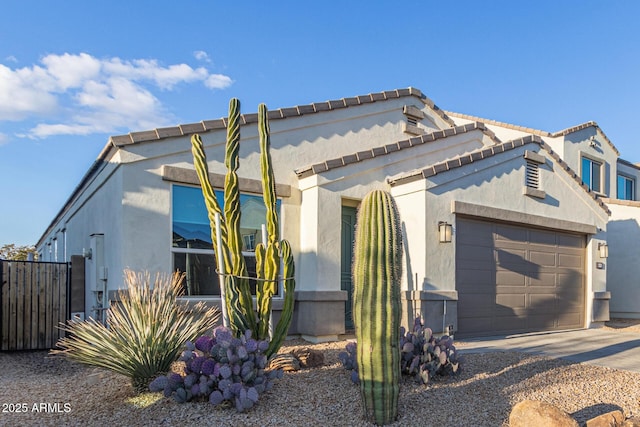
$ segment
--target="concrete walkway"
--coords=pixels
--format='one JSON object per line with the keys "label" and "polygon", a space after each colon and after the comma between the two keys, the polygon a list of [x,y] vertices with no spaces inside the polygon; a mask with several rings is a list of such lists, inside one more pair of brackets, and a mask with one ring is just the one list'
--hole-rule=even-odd
{"label": "concrete walkway", "polygon": [[568,331],[542,333],[508,336],[501,336],[459,340],[456,347],[463,353],[474,353],[508,351],[517,351],[563,359],[575,362],[607,367],[640,373],[640,333],[622,332],[617,332],[601,329],[588,329]]}

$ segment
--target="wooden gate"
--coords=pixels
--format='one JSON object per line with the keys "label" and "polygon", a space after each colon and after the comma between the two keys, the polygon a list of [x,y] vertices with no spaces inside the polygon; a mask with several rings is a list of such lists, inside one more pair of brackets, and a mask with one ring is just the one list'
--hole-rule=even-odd
{"label": "wooden gate", "polygon": [[60,322],[65,322],[68,318],[69,263],[61,263],[14,261],[0,260],[0,283],[2,291],[0,295],[0,318],[1,322],[0,331],[0,350],[4,351],[13,350],[27,350],[50,349],[54,347],[58,339],[64,336],[64,332],[58,328]]}

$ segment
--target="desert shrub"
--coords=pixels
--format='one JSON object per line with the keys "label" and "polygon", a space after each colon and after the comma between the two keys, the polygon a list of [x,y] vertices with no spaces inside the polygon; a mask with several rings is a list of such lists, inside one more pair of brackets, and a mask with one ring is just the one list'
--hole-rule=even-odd
{"label": "desert shrub", "polygon": [[185,276],[176,273],[172,275],[158,274],[152,284],[149,273],[138,273],[125,269],[125,281],[127,288],[118,292],[120,301],[111,305],[107,311],[107,326],[91,318],[85,321],[71,321],[60,326],[68,334],[57,342],[58,349],[50,351],[55,355],[60,355],[83,364],[110,370],[129,377],[136,391],[146,390],[150,381],[162,373],[169,372],[172,363],[177,360],[184,345],[187,341],[212,330],[219,318],[219,310],[215,308],[207,308],[202,302],[189,308],[177,301],[177,297],[182,294],[182,281]]}
{"label": "desert shrub", "polygon": [[[431,329],[424,326],[419,316],[414,322],[412,331],[406,331],[404,327],[400,327],[401,370],[402,374],[415,377],[417,381],[427,384],[432,379],[437,376],[455,376],[461,372],[463,361],[461,356],[454,346],[452,337],[445,335],[438,338],[434,336]],[[345,351],[340,353],[339,357],[344,368],[351,371],[351,378],[354,383],[359,383],[356,359],[356,342],[349,342],[346,347]]]}
{"label": "desert shrub", "polygon": [[201,336],[194,343],[188,342],[180,360],[185,362],[184,375],[175,372],[156,378],[148,388],[153,392],[163,392],[166,397],[172,396],[179,403],[194,400],[208,400],[212,405],[234,406],[239,413],[253,407],[258,401],[260,394],[272,388],[273,380],[282,376],[282,370],[266,370],[268,360],[265,352],[269,346],[269,342],[265,340],[258,341],[252,338],[252,331],[248,330],[238,338],[233,337],[231,330],[221,326],[213,330],[213,336]]}

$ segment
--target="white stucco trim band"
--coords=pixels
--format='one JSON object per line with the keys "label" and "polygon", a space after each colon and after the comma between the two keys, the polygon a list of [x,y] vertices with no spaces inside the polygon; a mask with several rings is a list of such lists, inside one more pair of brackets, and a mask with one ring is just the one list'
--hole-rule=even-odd
{"label": "white stucco trim band", "polygon": [[[195,170],[166,165],[162,165],[162,179],[166,181],[195,185],[199,186],[200,182]],[[259,194],[262,194],[262,181],[239,177],[238,182],[240,191]],[[225,175],[213,173],[209,172],[209,177],[214,188],[224,188]],[[276,195],[279,197],[291,197],[291,186],[284,184],[276,184]]]}
{"label": "white stucco trim band", "polygon": [[489,219],[515,223],[526,224],[531,226],[594,235],[597,233],[597,227],[593,225],[552,218],[492,207],[469,203],[453,200],[451,203],[451,213]]}
{"label": "white stucco trim band", "polygon": [[640,207],[640,201],[624,200],[608,198],[602,198],[601,200],[606,204],[610,204],[623,206],[634,207]]}

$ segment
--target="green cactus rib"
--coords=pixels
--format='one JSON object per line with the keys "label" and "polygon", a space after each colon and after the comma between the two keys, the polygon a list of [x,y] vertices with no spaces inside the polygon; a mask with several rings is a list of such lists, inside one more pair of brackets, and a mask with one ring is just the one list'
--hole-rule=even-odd
{"label": "green cactus rib", "polygon": [[269,242],[278,242],[279,238],[276,189],[275,186],[275,181],[270,154],[270,129],[268,119],[268,112],[265,104],[260,104],[258,114],[258,122],[259,140],[261,153],[260,160],[264,203],[267,210],[267,230]]}
{"label": "green cactus rib", "polygon": [[[222,211],[219,205],[210,181],[208,167],[202,141],[198,134],[194,134],[191,138],[192,153],[194,160],[194,164],[197,175],[201,184],[201,188],[205,202],[210,223],[212,243],[216,241],[216,232],[215,213],[219,214],[221,226],[221,233],[223,248],[227,248],[227,232]],[[223,260],[225,268],[231,265],[231,261],[228,251],[223,250]],[[216,259],[220,254],[217,253],[217,248],[214,248]]]}
{"label": "green cactus rib", "polygon": [[[215,216],[217,213],[220,217],[220,229],[222,244],[222,254],[218,254],[218,248],[213,245],[216,259],[222,255],[225,277],[224,282],[220,283],[220,287],[229,288],[230,274],[232,264],[231,257],[228,248],[228,236],[226,224],[222,210],[219,205],[212,185],[210,181],[208,167],[202,141],[198,134],[194,134],[191,138],[192,153],[194,160],[194,164],[201,186],[210,224],[212,242],[216,242],[216,227]],[[246,322],[241,315],[241,311],[231,309],[238,306],[238,301],[237,294],[230,292],[225,292],[225,302],[230,324],[234,329],[243,327]]]}
{"label": "green cactus rib", "polygon": [[402,245],[399,219],[394,200],[389,193],[379,190],[374,190],[367,195],[362,202],[358,215],[354,253],[353,277],[354,285],[354,320],[358,345],[357,356],[361,396],[367,419],[380,425],[389,424],[397,418],[400,371],[400,360],[399,337],[401,308],[400,303],[400,288]]}
{"label": "green cactus rib", "polygon": [[[269,242],[264,250],[264,254],[259,267],[263,275],[263,279],[257,288],[257,301],[259,317],[258,328],[257,333],[263,340],[269,336],[269,323],[271,308],[271,299],[277,290],[279,275],[279,264],[280,260],[278,252],[278,246],[280,245]],[[258,265],[258,260],[255,261]]]}
{"label": "green cactus rib", "polygon": [[[263,198],[266,209],[267,235],[267,242],[263,242],[265,246],[265,253],[261,267],[264,273],[264,281],[258,286],[257,295],[258,314],[260,319],[257,333],[259,338],[266,338],[269,333],[269,321],[272,304],[271,299],[277,290],[280,269],[278,217],[277,212],[277,200],[275,188],[275,181],[270,154],[270,133],[267,108],[265,104],[260,104],[258,110],[258,124],[260,155],[260,162],[263,194]],[[272,336],[272,340],[277,337]]]}
{"label": "green cactus rib", "polygon": [[295,267],[290,244],[287,240],[282,240],[280,243],[282,253],[283,265],[284,287],[284,302],[281,316],[273,332],[273,337],[265,354],[269,357],[276,354],[287,334],[292,318],[294,306],[295,278],[294,280],[295,271]]}
{"label": "green cactus rib", "polygon": [[227,168],[227,173],[225,177],[224,209],[228,238],[227,243],[231,257],[232,267],[230,272],[234,277],[228,281],[234,313],[239,313],[243,320],[241,325],[234,325],[235,332],[242,332],[247,329],[255,330],[256,323],[249,283],[246,277],[248,276],[245,259],[242,253],[242,244],[240,228],[241,214],[239,189],[237,171],[239,164],[240,132],[240,101],[234,98],[230,100],[227,130],[227,139],[225,157],[225,164]]}

